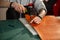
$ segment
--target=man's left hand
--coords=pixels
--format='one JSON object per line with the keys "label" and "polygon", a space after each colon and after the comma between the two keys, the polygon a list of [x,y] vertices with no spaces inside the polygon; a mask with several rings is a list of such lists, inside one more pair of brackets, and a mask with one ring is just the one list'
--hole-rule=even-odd
{"label": "man's left hand", "polygon": [[37,24],[39,24],[41,21],[41,19],[37,16],[33,18],[30,23],[35,22]]}

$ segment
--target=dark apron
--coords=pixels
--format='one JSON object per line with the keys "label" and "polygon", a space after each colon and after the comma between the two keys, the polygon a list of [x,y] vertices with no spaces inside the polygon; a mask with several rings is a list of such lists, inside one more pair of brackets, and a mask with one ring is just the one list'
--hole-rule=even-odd
{"label": "dark apron", "polygon": [[14,10],[14,8],[10,8],[12,7],[8,8],[7,12],[6,13],[6,19],[18,19],[20,15],[17,11]]}

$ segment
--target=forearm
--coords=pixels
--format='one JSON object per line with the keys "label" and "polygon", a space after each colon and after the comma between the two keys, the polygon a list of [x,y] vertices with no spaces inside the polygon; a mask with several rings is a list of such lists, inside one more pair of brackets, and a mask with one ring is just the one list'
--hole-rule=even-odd
{"label": "forearm", "polygon": [[5,8],[6,7],[7,9],[10,5],[10,2],[6,1],[0,1],[0,7],[4,7]]}
{"label": "forearm", "polygon": [[43,2],[44,1],[36,0],[35,5],[34,5],[36,9],[38,12],[38,16],[41,16],[43,18],[46,14],[47,10]]}
{"label": "forearm", "polygon": [[[41,16],[43,18],[46,14],[47,13],[47,10],[46,7],[42,1],[40,6],[42,7],[39,9],[39,16]],[[42,5],[42,6],[41,5]]]}
{"label": "forearm", "polygon": [[42,19],[46,14],[47,13],[46,10],[41,10],[43,11],[39,12],[39,15]]}

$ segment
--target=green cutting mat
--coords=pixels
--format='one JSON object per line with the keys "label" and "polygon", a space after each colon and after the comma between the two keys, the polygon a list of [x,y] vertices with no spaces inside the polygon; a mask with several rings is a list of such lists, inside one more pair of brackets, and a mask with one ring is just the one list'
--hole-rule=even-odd
{"label": "green cutting mat", "polygon": [[19,20],[4,20],[6,21],[2,20],[4,21],[0,21],[0,40],[40,40],[39,36],[33,36],[24,26]]}

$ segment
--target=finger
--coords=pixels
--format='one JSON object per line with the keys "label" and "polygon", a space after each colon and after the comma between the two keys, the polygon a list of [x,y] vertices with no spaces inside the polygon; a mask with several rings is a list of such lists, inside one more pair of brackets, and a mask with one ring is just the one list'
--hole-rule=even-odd
{"label": "finger", "polygon": [[25,13],[26,8],[24,7],[22,7],[23,14],[24,13]]}
{"label": "finger", "polygon": [[18,13],[18,8],[16,7],[15,8],[15,9]]}
{"label": "finger", "polygon": [[34,17],[32,21],[31,19],[31,22],[29,23],[31,23],[37,19],[35,18]]}
{"label": "finger", "polygon": [[39,24],[41,20],[40,19],[36,19],[33,21],[37,24]]}
{"label": "finger", "polygon": [[34,22],[37,24],[39,24],[39,22]]}
{"label": "finger", "polygon": [[34,20],[34,22],[37,22],[37,20]]}
{"label": "finger", "polygon": [[40,23],[36,20],[33,21],[37,24]]}
{"label": "finger", "polygon": [[23,12],[24,8],[23,5],[19,5],[22,12]]}
{"label": "finger", "polygon": [[18,10],[17,11],[21,13],[22,13],[22,8],[20,4],[18,3],[17,5],[18,9],[17,7]]}
{"label": "finger", "polygon": [[22,12],[22,8],[19,4],[18,6],[18,10],[21,14]]}
{"label": "finger", "polygon": [[40,22],[37,22],[37,24],[40,24]]}
{"label": "finger", "polygon": [[41,23],[38,21],[34,23],[39,24]]}
{"label": "finger", "polygon": [[35,20],[34,19],[29,22],[31,23]]}
{"label": "finger", "polygon": [[21,12],[21,10],[18,6],[16,9],[18,10],[15,11],[20,12]]}
{"label": "finger", "polygon": [[23,11],[24,13],[28,11],[27,10],[25,7]]}

